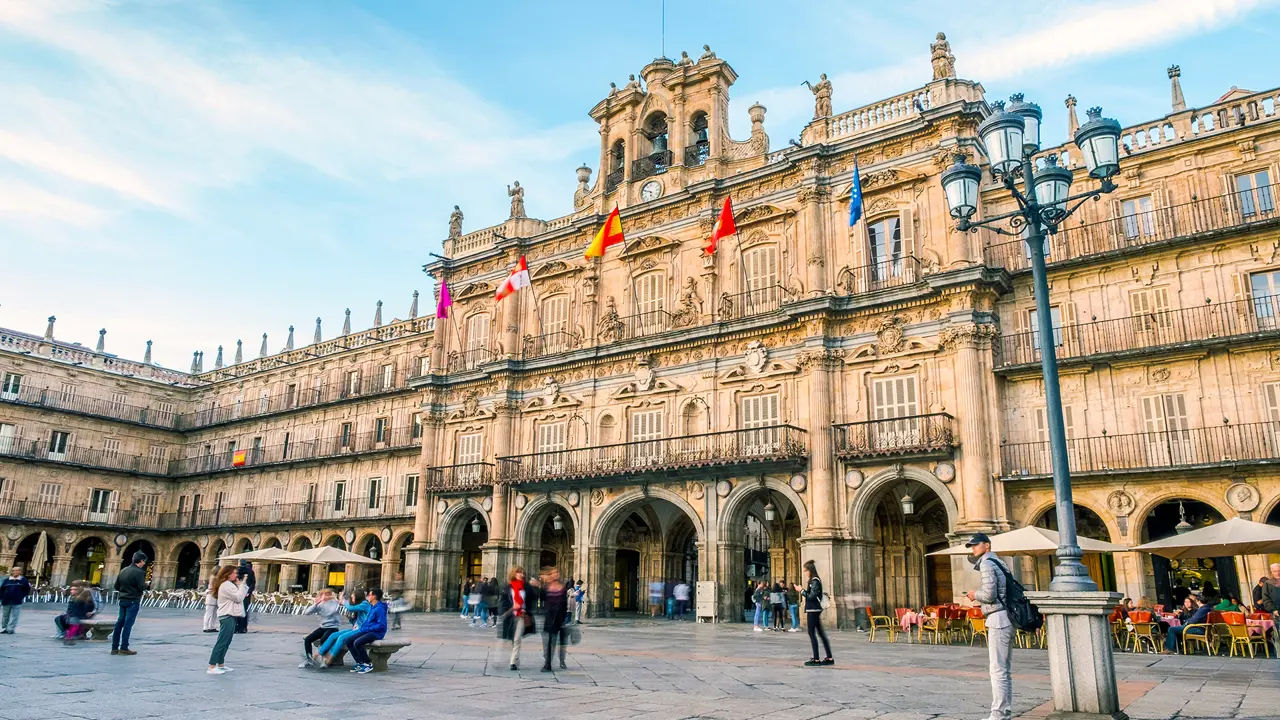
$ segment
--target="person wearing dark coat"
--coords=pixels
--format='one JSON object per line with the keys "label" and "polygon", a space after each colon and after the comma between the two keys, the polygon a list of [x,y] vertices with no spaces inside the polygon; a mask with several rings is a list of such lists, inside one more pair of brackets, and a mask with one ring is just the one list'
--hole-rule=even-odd
{"label": "person wearing dark coat", "polygon": [[501,629],[500,638],[513,642],[510,660],[510,670],[518,670],[519,656],[523,635],[536,633],[536,624],[530,608],[536,606],[537,581],[526,579],[523,567],[515,566],[509,572],[509,579],[499,595],[499,606]]}
{"label": "person wearing dark coat", "polygon": [[243,579],[246,591],[243,599],[244,615],[235,618],[237,634],[243,634],[248,632],[248,613],[252,600],[252,595],[256,588],[256,575],[250,562],[243,559],[236,571],[236,576]]}
{"label": "person wearing dark coat", "polygon": [[568,611],[568,596],[571,588],[562,582],[558,568],[550,567],[543,572],[544,600],[544,625],[543,630],[545,634],[543,672],[552,672],[551,660],[558,641],[559,645],[559,669],[567,669],[566,660],[566,645],[567,637],[566,622]]}

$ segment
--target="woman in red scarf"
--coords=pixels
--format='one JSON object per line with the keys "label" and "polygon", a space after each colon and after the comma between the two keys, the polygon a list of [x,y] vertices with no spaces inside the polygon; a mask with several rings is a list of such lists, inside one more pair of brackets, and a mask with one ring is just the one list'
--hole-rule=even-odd
{"label": "woman in red scarf", "polygon": [[536,604],[536,582],[526,579],[524,569],[518,565],[509,570],[508,583],[501,596],[499,606],[502,622],[501,638],[512,642],[512,649],[510,659],[510,670],[517,670],[523,635],[537,632],[533,617],[529,611],[531,606]]}

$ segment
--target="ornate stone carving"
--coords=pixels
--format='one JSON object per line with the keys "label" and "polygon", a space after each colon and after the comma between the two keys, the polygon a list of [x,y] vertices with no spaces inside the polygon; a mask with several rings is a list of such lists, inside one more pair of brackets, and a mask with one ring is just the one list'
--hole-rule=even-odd
{"label": "ornate stone carving", "polygon": [[844,351],[840,349],[823,348],[802,352],[797,359],[797,367],[803,370],[811,367],[830,370],[838,369],[843,362]]}
{"label": "ornate stone carving", "polygon": [[527,218],[524,201],[524,194],[525,190],[520,185],[519,181],[515,181],[513,186],[508,186],[507,191],[511,201],[509,219]]}
{"label": "ornate stone carving", "polygon": [[815,99],[815,106],[814,121],[832,116],[832,85],[825,73],[820,75],[820,80],[815,84],[811,84],[807,81],[803,82],[811,91]]}
{"label": "ornate stone carving", "polygon": [[554,376],[546,378],[543,383],[544,391],[548,404],[553,404],[560,397],[560,384]]}
{"label": "ornate stone carving", "polygon": [[617,309],[613,296],[607,296],[605,308],[597,327],[597,336],[601,343],[612,343],[620,339],[624,330],[624,326]]}
{"label": "ornate stone carving", "polygon": [[861,186],[865,189],[891,184],[898,181],[899,176],[899,171],[895,169],[888,169],[866,174],[862,176]]}
{"label": "ornate stone carving", "polygon": [[964,323],[964,324],[948,326],[939,333],[939,347],[944,350],[954,349],[964,342],[994,338],[999,335],[998,328],[991,324]]}
{"label": "ornate stone carving", "polygon": [[1169,380],[1171,373],[1168,368],[1161,367],[1151,370],[1150,377],[1152,383],[1163,383]]}
{"label": "ornate stone carving", "polygon": [[941,148],[934,154],[932,159],[935,166],[939,168],[946,168],[955,163],[957,156],[963,156],[967,162],[973,163],[974,157],[973,150],[968,147],[956,147]]}
{"label": "ornate stone carving", "polygon": [[603,490],[599,488],[594,488],[591,492],[591,502],[593,506],[599,506],[603,504],[605,500],[605,494]]}
{"label": "ornate stone carving", "polygon": [[702,313],[702,303],[697,291],[697,280],[691,276],[686,281],[680,295],[679,304],[672,321],[674,327],[680,328],[693,326],[699,319]]}
{"label": "ornate stone carving", "polygon": [[951,51],[949,43],[946,39],[945,33],[939,32],[936,37],[936,41],[930,45],[931,53],[931,60],[933,71],[933,81],[955,77],[955,58]]}
{"label": "ornate stone carving", "polygon": [[689,491],[691,496],[697,500],[702,500],[705,496],[705,490],[702,483],[698,482],[691,482]]}
{"label": "ornate stone carving", "polygon": [[463,412],[466,417],[473,417],[479,413],[479,393],[474,390],[468,390],[464,393],[463,402]]}
{"label": "ornate stone carving", "polygon": [[459,238],[462,234],[462,223],[464,218],[463,214],[458,205],[455,205],[449,220],[449,238]]}
{"label": "ornate stone carving", "polygon": [[761,341],[755,340],[748,343],[745,359],[746,365],[752,372],[759,373],[765,369],[768,358],[768,349]]}
{"label": "ornate stone carving", "polygon": [[1107,499],[1107,505],[1109,510],[1117,517],[1125,516],[1126,517],[1132,513],[1136,506],[1136,502],[1132,495],[1123,490],[1116,490],[1109,495]]}
{"label": "ornate stone carving", "polygon": [[905,338],[902,328],[904,322],[903,318],[895,315],[882,321],[876,333],[878,354],[885,355],[900,352],[905,344]]}
{"label": "ornate stone carving", "polygon": [[1225,496],[1227,504],[1234,510],[1238,512],[1250,512],[1257,508],[1260,503],[1260,493],[1254,486],[1243,483],[1235,483],[1230,486],[1226,492]]}

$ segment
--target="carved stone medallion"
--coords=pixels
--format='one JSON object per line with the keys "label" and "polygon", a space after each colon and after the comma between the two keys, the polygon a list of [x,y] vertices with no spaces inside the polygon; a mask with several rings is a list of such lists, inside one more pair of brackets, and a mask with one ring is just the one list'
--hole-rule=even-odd
{"label": "carved stone medallion", "polygon": [[442,499],[437,501],[436,510],[438,514],[444,514],[448,508],[448,505],[446,501]]}
{"label": "carved stone medallion", "polygon": [[1243,483],[1237,483],[1230,486],[1226,493],[1226,502],[1230,507],[1238,512],[1250,512],[1257,508],[1260,503],[1260,493],[1254,486]]}
{"label": "carved stone medallion", "polygon": [[896,316],[883,320],[877,334],[877,352],[882,355],[897,353],[902,350],[904,343],[904,335],[901,327],[904,322],[902,318]]}
{"label": "carved stone medallion", "polygon": [[761,341],[753,341],[748,344],[745,359],[746,366],[753,372],[758,373],[763,371],[766,365],[768,357],[768,350]]}
{"label": "carved stone medallion", "polygon": [[807,486],[807,477],[803,474],[795,474],[789,479],[789,484],[792,489],[797,492],[804,492]]}
{"label": "carved stone medallion", "polygon": [[19,539],[22,534],[22,530],[16,526],[11,526],[6,533],[6,535],[10,540],[15,541]]}
{"label": "carved stone medallion", "polygon": [[854,490],[860,488],[864,481],[864,475],[860,470],[854,469],[850,469],[845,473],[844,480],[847,487]]}
{"label": "carved stone medallion", "polygon": [[203,549],[207,548],[209,543],[210,539],[208,535],[203,535],[199,537],[199,546]]}
{"label": "carved stone medallion", "polygon": [[568,492],[567,500],[571,507],[578,507],[580,500],[580,495],[577,490]]}
{"label": "carved stone medallion", "polygon": [[716,492],[719,497],[726,497],[732,492],[732,484],[727,480],[721,480],[716,485]]}
{"label": "carved stone medallion", "polygon": [[1109,510],[1118,517],[1123,516],[1127,516],[1132,513],[1136,506],[1136,502],[1132,495],[1122,490],[1116,490],[1108,496],[1107,503]]}
{"label": "carved stone medallion", "polygon": [[521,510],[527,505],[528,499],[524,494],[518,494],[515,499],[515,505],[518,510]]}
{"label": "carved stone medallion", "polygon": [[380,537],[383,543],[388,543],[391,541],[392,535],[392,531],[390,527],[383,527],[380,533]]}
{"label": "carved stone medallion", "polygon": [[487,512],[491,511],[493,506],[493,501],[491,496],[487,496],[483,498],[481,504],[482,508]]}
{"label": "carved stone medallion", "polygon": [[602,489],[596,488],[591,491],[591,502],[593,506],[598,506],[602,505],[605,499],[605,495]]}
{"label": "carved stone medallion", "polygon": [[954,466],[948,463],[940,463],[935,467],[934,472],[935,476],[941,481],[945,483],[951,482],[955,477],[956,474]]}
{"label": "carved stone medallion", "polygon": [[694,499],[699,500],[703,499],[705,495],[705,490],[703,484],[698,482],[693,482],[691,489],[691,495]]}

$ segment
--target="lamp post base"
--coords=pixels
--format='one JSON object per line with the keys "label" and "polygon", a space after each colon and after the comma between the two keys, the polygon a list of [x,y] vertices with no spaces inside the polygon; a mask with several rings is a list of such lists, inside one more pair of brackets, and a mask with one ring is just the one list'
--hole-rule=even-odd
{"label": "lamp post base", "polygon": [[1112,649],[1112,639],[1108,617],[1123,595],[1110,592],[1026,592],[1027,596],[1045,616],[1054,710],[1048,718],[1060,720],[1128,720],[1128,716],[1120,710]]}

